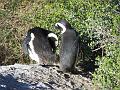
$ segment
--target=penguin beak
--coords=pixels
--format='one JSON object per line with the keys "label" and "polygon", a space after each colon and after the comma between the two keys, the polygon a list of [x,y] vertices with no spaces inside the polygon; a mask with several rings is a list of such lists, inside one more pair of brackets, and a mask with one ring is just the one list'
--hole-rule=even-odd
{"label": "penguin beak", "polygon": [[61,28],[56,22],[55,27],[55,29],[61,29]]}
{"label": "penguin beak", "polygon": [[66,30],[66,27],[62,24],[60,23],[56,23],[55,26],[55,28],[59,29],[61,32],[62,35]]}

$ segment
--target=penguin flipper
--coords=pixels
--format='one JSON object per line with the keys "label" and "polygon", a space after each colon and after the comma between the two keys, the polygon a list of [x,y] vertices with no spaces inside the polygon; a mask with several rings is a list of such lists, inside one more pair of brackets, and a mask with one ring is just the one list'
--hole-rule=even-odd
{"label": "penguin flipper", "polygon": [[79,46],[79,38],[80,40],[79,35],[74,42],[71,48],[71,50],[75,48],[75,47],[78,48]]}

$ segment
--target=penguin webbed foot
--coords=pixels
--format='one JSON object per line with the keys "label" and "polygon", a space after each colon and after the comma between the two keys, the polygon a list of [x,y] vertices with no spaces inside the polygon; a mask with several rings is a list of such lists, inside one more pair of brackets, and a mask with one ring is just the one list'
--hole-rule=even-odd
{"label": "penguin webbed foot", "polygon": [[59,66],[57,65],[47,65],[43,64],[45,65],[39,65],[46,68],[52,67],[56,67],[59,68]]}

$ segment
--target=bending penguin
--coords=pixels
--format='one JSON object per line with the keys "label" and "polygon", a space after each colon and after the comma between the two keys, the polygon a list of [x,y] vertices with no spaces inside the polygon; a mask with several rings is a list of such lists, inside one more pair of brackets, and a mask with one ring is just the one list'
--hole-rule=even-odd
{"label": "bending penguin", "polygon": [[57,23],[55,25],[56,28],[61,30],[61,36],[62,34],[61,38],[60,53],[60,69],[64,72],[74,72],[75,70],[75,64],[78,51],[79,40],[79,36],[75,29],[71,27],[71,26],[66,20],[62,20]]}
{"label": "bending penguin", "polygon": [[28,31],[23,41],[23,44],[22,45],[24,53],[29,55],[29,57],[33,60],[35,60],[38,64],[47,65],[54,65],[52,64],[57,62],[56,59],[56,54],[55,54],[57,43],[58,45],[58,39],[56,34],[55,34],[51,31],[46,30],[42,28],[36,27],[33,28],[29,30]]}

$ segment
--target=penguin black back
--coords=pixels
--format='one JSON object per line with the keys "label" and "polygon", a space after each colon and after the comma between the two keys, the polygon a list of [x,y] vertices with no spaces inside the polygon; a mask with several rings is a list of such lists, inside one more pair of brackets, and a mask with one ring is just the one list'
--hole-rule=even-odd
{"label": "penguin black back", "polygon": [[37,27],[33,28],[29,30],[28,31],[25,38],[24,37],[23,44],[23,49],[26,54],[29,54],[30,58],[36,61],[40,64],[47,64],[55,62],[56,58],[55,52],[56,48],[55,42],[57,42],[57,36],[51,31],[43,29],[43,28],[42,28]]}
{"label": "penguin black back", "polygon": [[56,24],[55,26],[62,30],[61,33],[62,31],[61,35],[62,33],[61,38],[60,53],[60,67],[62,71],[66,72],[70,72],[74,71],[75,68],[74,67],[76,60],[77,52],[78,50],[79,36],[75,29],[71,27],[71,25],[65,20],[61,20],[60,22],[56,23]]}

